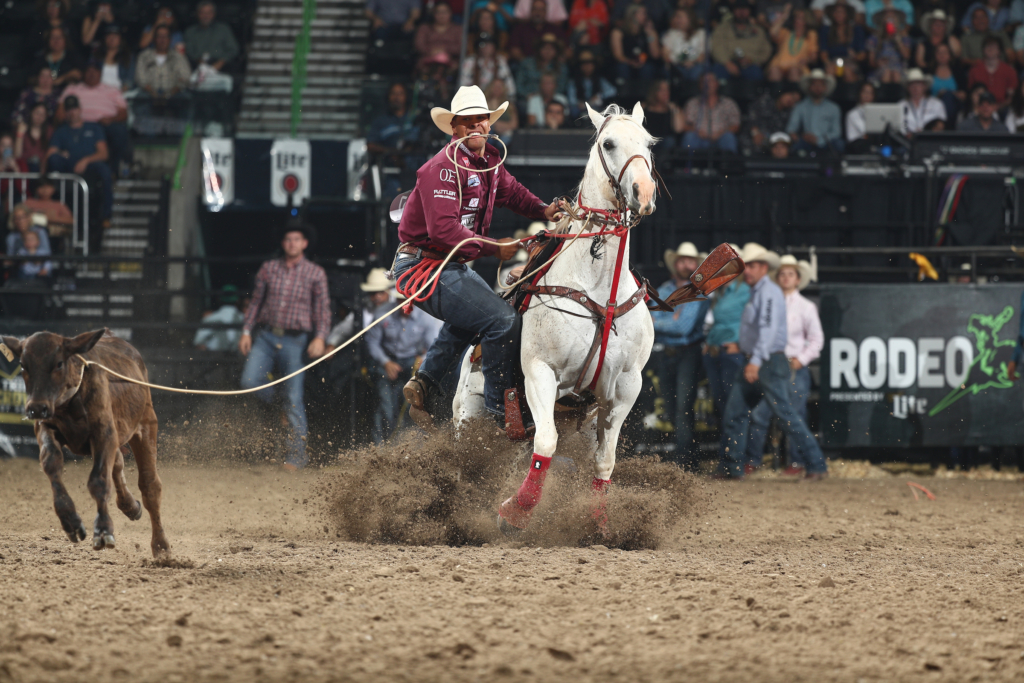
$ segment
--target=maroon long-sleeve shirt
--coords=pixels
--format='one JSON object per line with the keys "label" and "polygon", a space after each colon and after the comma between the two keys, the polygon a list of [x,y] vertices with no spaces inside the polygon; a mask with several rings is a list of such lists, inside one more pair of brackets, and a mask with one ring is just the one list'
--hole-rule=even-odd
{"label": "maroon long-sleeve shirt", "polygon": [[[453,166],[443,148],[417,171],[417,182],[406,203],[399,227],[399,240],[419,247],[449,250],[464,239],[478,235],[487,237],[494,206],[504,207],[533,220],[545,220],[544,211],[547,205],[518,182],[502,165],[496,171],[472,172]],[[461,143],[454,151],[460,166],[479,169],[485,169],[496,165],[502,156],[495,147],[488,145],[479,157]],[[470,258],[497,253],[496,246],[488,243],[468,243],[459,250],[460,256]],[[459,185],[463,190],[461,205],[459,199]]]}

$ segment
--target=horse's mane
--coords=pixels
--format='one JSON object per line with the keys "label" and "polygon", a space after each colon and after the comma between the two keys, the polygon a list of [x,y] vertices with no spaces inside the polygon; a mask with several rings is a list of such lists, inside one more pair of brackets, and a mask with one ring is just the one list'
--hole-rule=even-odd
{"label": "horse's mane", "polygon": [[[610,117],[623,118],[633,123],[633,121],[628,110],[618,104],[612,103],[607,106],[600,114],[606,118]],[[555,226],[551,233],[556,234],[563,234],[567,233],[572,222],[572,217],[566,214]],[[577,185],[572,190],[569,196],[574,199],[577,195],[581,185]],[[591,145],[595,144],[598,131],[596,127],[591,141]],[[651,140],[656,140],[641,125],[640,128]]]}

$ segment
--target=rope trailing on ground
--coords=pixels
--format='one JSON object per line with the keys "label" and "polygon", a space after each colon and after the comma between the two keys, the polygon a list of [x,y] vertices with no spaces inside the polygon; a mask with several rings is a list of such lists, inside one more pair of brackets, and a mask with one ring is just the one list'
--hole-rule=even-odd
{"label": "rope trailing on ground", "polygon": [[316,0],[303,0],[303,9],[302,26],[296,37],[292,68],[292,81],[290,134],[292,138],[296,137],[298,128],[301,118],[301,105],[302,95],[307,83],[307,59],[311,44],[311,24],[316,15]]}

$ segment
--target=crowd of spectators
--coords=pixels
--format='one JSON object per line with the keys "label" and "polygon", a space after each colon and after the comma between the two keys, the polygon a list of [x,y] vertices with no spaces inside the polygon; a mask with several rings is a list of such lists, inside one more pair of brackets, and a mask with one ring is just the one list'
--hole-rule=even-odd
{"label": "crowd of spectators", "polygon": [[[9,121],[0,122],[0,141],[3,145],[1,172],[40,173],[73,173],[84,177],[99,197],[90,234],[92,248],[98,247],[102,229],[108,226],[112,212],[114,179],[139,172],[133,165],[130,124],[137,134],[180,133],[190,115],[189,94],[196,90],[232,90],[232,76],[240,48],[231,28],[216,19],[216,8],[212,0],[200,0],[195,7],[195,21],[182,33],[172,8],[160,5],[136,42],[119,19],[119,0],[48,0],[40,3],[39,20],[29,32],[26,55],[31,54],[28,79],[13,108]],[[49,181],[26,183],[19,181],[0,185],[3,209],[28,195],[37,197],[21,205],[30,208],[35,201],[55,203]],[[42,234],[64,237],[71,218],[34,206],[42,215]],[[49,268],[21,268],[18,278],[46,276]],[[49,253],[48,240],[43,240],[38,252]],[[15,202],[6,193],[17,192]]]}
{"label": "crowd of spectators", "polygon": [[[895,131],[911,138],[918,132],[950,130],[1013,132],[1024,122],[1024,99],[1019,71],[1024,65],[1024,0],[947,1],[871,0],[479,0],[448,2],[368,0],[367,9],[376,39],[411,41],[416,58],[406,118],[421,122],[429,108],[446,100],[456,82],[479,85],[496,102],[506,98],[512,103],[496,127],[503,138],[510,138],[518,128],[574,128],[586,103],[599,108],[616,101],[627,106],[644,100],[648,129],[662,139],[661,148],[714,149],[750,155],[780,156],[861,151],[867,147],[869,132],[864,107],[877,103],[899,104],[902,120]],[[373,125],[370,142],[394,150],[396,140],[376,137],[381,127]],[[468,21],[466,58],[459,70],[462,20]]]}

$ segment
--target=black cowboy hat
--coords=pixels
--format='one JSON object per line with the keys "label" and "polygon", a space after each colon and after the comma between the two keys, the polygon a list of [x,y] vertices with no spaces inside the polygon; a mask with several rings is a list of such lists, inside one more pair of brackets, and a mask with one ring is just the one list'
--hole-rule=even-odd
{"label": "black cowboy hat", "polygon": [[306,223],[304,219],[300,216],[290,216],[287,221],[281,233],[282,240],[289,232],[300,232],[312,246],[316,239],[316,232],[314,227]]}

